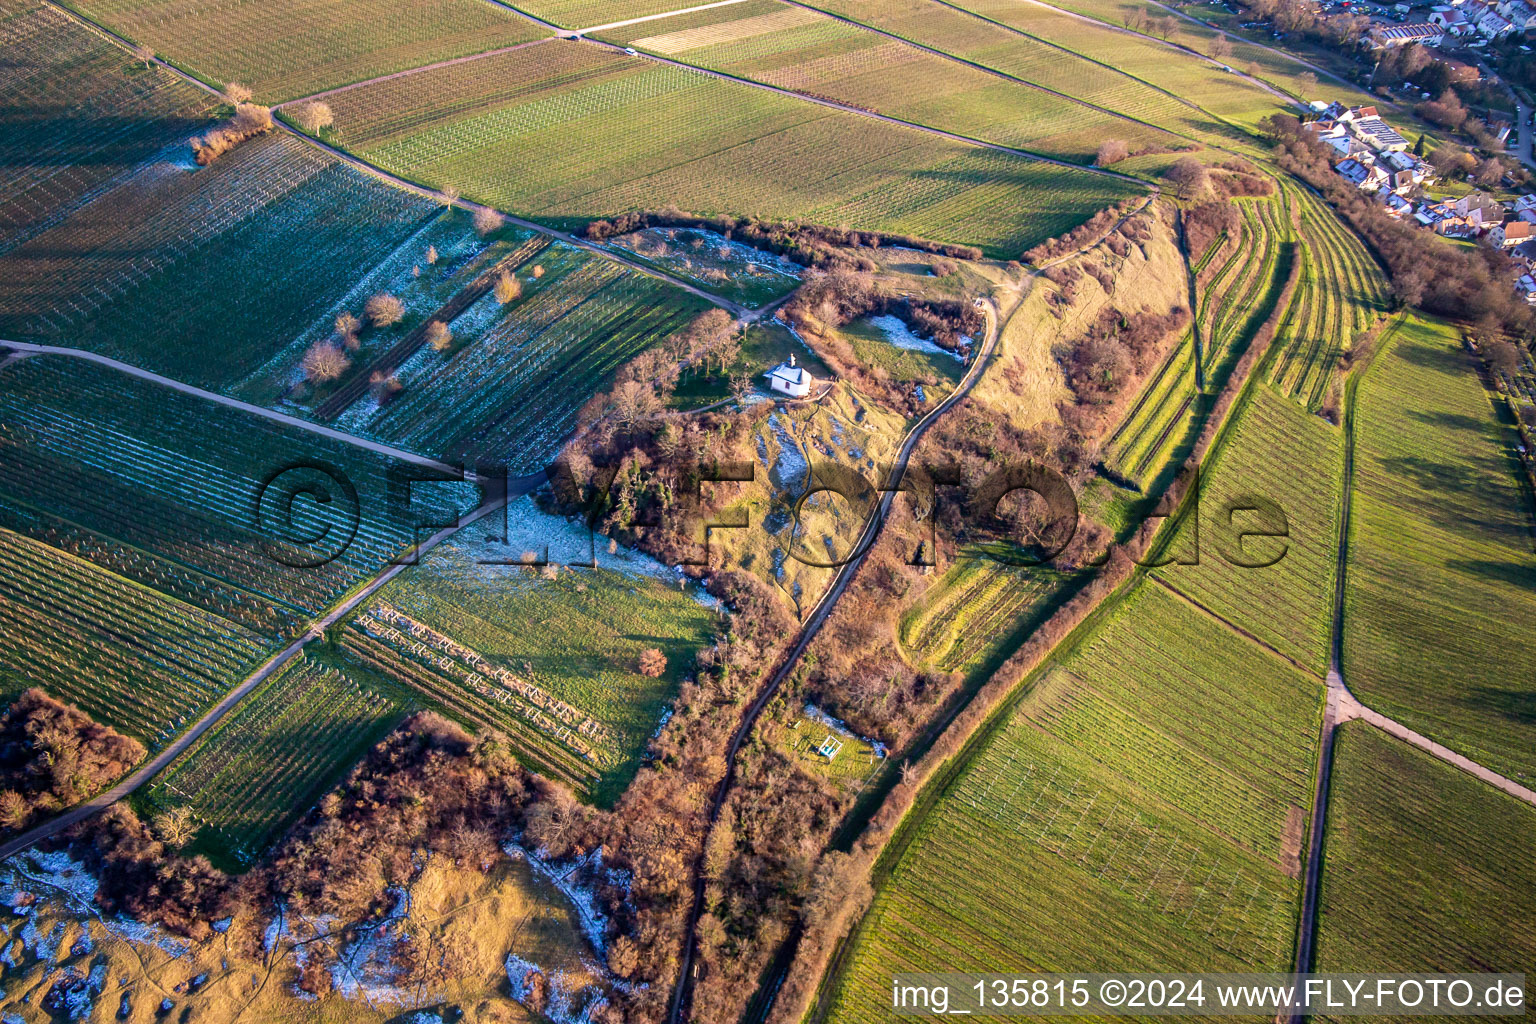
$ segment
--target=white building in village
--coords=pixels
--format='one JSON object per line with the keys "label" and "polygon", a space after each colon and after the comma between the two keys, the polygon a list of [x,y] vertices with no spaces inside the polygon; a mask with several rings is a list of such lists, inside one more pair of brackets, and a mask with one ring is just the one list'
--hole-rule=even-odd
{"label": "white building in village", "polygon": [[814,378],[804,368],[797,365],[795,357],[792,353],[787,364],[781,364],[765,374],[769,381],[771,390],[795,398],[805,397],[809,394]]}

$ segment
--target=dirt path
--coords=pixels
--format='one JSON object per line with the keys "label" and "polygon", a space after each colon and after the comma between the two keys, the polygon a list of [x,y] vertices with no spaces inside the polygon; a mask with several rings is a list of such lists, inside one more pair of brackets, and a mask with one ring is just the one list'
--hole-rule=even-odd
{"label": "dirt path", "polygon": [[[176,759],[272,675],[300,654],[305,647],[416,561],[409,562],[396,561],[387,566],[370,581],[347,597],[309,627],[304,634],[267,660],[224,696],[190,728],[159,753],[113,786],[86,801],[0,845],[1,861],[98,813],[137,790]],[[420,543],[415,551],[418,558],[461,529],[501,509],[510,498],[526,494],[543,482],[544,474],[540,472],[509,483],[507,498],[498,497],[460,520],[458,524],[439,531]]]}
{"label": "dirt path", "polygon": [[[871,549],[894,502],[897,491],[886,490],[870,514],[847,562],[840,567],[832,582],[805,619],[792,645],[766,680],[752,704],[746,710],[725,753],[726,774],[712,798],[709,821],[713,829],[731,789],[738,751],[761,715],[824,624]],[[965,376],[946,398],[914,424],[897,452],[890,479],[900,480],[919,441],[932,424],[968,394],[980,378],[995,351],[1002,326],[996,306],[988,299],[984,307],[988,324],[986,338]],[[704,902],[705,880],[701,865],[696,865],[694,890],[677,986],[674,991],[669,1019],[674,1024],[688,1019],[688,1002],[692,988],[692,965],[696,950],[696,933]]]}
{"label": "dirt path", "polygon": [[[830,19],[885,37],[953,63],[957,63],[997,78],[1050,95],[1121,120],[1152,128],[1177,138],[1193,139],[1164,126],[1137,118],[1118,110],[1096,104],[1081,97],[1059,91],[1035,82],[1015,76],[990,66],[889,31],[812,5],[801,0],[781,0],[786,3],[815,13]],[[938,0],[941,4],[967,16],[974,17],[1021,35],[1026,34],[948,3]],[[1077,57],[1082,56],[1046,40],[1035,40],[1050,47]],[[1195,109],[1201,109],[1189,101],[1169,93],[1171,97]],[[1134,81],[1141,81],[1126,75]]]}
{"label": "dirt path", "polygon": [[745,0],[716,0],[716,2],[640,17],[574,30],[575,36],[652,21],[666,19],[691,13],[729,6],[745,2]]}
{"label": "dirt path", "polygon": [[[922,132],[937,137],[1034,161],[1129,181],[1143,188],[1149,187],[1149,181],[1128,174],[1054,158],[1029,150],[1004,145],[936,128],[823,97],[811,95],[650,53],[640,53],[641,58],[683,69],[693,73],[743,85],[836,110]],[[626,48],[596,40],[586,39],[588,43],[622,53]]]}
{"label": "dirt path", "polygon": [[[1294,968],[1297,973],[1310,972],[1314,954],[1323,842],[1331,777],[1333,747],[1338,725],[1354,720],[1364,721],[1536,807],[1536,792],[1437,743],[1362,704],[1349,689],[1342,672],[1343,631],[1354,462],[1355,405],[1354,388],[1346,386],[1342,426],[1345,447],[1342,491],[1337,540],[1331,634],[1330,664],[1326,677],[1326,698],[1315,778],[1316,782],[1309,831],[1302,909],[1298,928]],[[1362,377],[1371,364],[1367,361],[1354,371]],[[1305,1015],[1298,1013],[1291,1016],[1292,1024],[1300,1024]],[[1389,339],[1383,338],[1372,354],[1379,353]]]}
{"label": "dirt path", "polygon": [[[443,462],[362,438],[291,415],[201,389],[121,361],[100,354],[73,348],[35,344],[0,339],[0,348],[13,350],[15,354],[0,364],[0,370],[14,359],[38,356],[55,356],[91,362],[172,390],[254,415],[375,453],[456,476],[461,469]],[[475,480],[474,474],[465,472],[466,479]]]}

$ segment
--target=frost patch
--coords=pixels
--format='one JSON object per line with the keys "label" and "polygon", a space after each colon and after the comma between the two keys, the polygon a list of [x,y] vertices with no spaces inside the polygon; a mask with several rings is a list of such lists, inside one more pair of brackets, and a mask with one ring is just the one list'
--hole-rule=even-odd
{"label": "frost patch", "polygon": [[869,317],[869,322],[882,332],[888,342],[897,348],[950,357],[963,363],[964,359],[960,354],[945,349],[930,340],[922,339],[913,334],[908,325],[898,317],[890,314]]}
{"label": "frost patch", "polygon": [[573,992],[563,971],[547,974],[536,964],[513,954],[507,954],[506,969],[512,998],[527,1007],[535,996],[535,976],[543,976],[546,983],[542,1016],[558,1024],[589,1024],[592,1014],[608,1002],[603,995],[585,986]]}

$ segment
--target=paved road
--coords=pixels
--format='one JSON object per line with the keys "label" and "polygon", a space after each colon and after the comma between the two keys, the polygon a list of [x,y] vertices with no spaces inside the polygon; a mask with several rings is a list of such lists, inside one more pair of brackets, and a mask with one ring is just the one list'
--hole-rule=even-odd
{"label": "paved road", "polygon": [[[9,349],[23,357],[42,355],[76,359],[106,366],[119,372],[189,395],[227,407],[236,409],[359,448],[448,474],[457,475],[460,468],[427,457],[362,438],[294,416],[204,390],[121,361],[88,351],[66,347],[43,345],[0,339],[0,349]],[[475,480],[474,473],[465,472],[466,479]],[[10,363],[8,358],[0,368]]]}
{"label": "paved road", "polygon": [[[710,826],[715,826],[730,791],[738,752],[761,714],[798,663],[864,561],[894,503],[897,491],[887,489],[867,520],[848,561],[842,565],[821,598],[805,618],[795,640],[743,716],[725,753],[727,770],[714,795],[710,810]],[[988,299],[984,307],[988,323],[986,338],[965,376],[946,398],[914,424],[897,453],[891,476],[897,482],[903,477],[913,452],[928,428],[972,390],[994,353],[1001,328],[995,305]],[[692,965],[696,949],[696,933],[704,902],[705,879],[702,870],[695,871],[694,897],[689,917],[678,983],[673,996],[670,1019],[674,1024],[685,1018],[692,987]]]}
{"label": "paved road", "polygon": [[1531,169],[1536,169],[1536,159],[1533,159],[1532,140],[1533,128],[1530,124],[1531,108],[1527,106],[1512,91],[1511,96],[1516,108],[1516,125],[1514,130],[1520,134],[1515,153],[1522,164]]}
{"label": "paved road", "polygon": [[[402,562],[389,565],[371,580],[310,626],[304,634],[265,662],[228,693],[196,723],[158,754],[109,789],[0,845],[0,859],[7,858],[98,813],[137,790],[177,758],[267,679],[298,655],[308,643],[318,638],[328,629],[410,565]],[[460,520],[458,524],[435,533],[418,546],[417,556],[426,553],[457,531],[501,509],[511,497],[527,493],[544,481],[544,474],[540,472],[509,483],[507,498],[498,497]]]}

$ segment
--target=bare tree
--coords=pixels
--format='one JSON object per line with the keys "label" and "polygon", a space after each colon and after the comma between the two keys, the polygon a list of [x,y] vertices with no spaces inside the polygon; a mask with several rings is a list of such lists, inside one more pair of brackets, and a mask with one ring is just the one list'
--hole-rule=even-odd
{"label": "bare tree", "polygon": [[433,320],[427,325],[426,336],[427,343],[436,351],[444,352],[450,347],[453,337],[447,325],[438,320]]}
{"label": "bare tree", "polygon": [[148,69],[152,64],[155,58],[155,53],[153,49],[146,44],[141,43],[134,46],[132,52],[134,58],[142,62],[145,69]]}
{"label": "bare tree", "polygon": [[1187,156],[1179,159],[1170,167],[1165,176],[1169,182],[1175,186],[1181,199],[1189,199],[1201,195],[1209,186],[1209,171],[1197,158]]}
{"label": "bare tree", "polygon": [[439,258],[439,254],[434,245],[429,245],[425,255],[426,262],[430,265],[435,264]]}
{"label": "bare tree", "polygon": [[532,269],[531,273],[533,278],[536,280],[541,278],[544,276],[545,270],[542,265],[535,265]]}
{"label": "bare tree", "polygon": [[299,104],[288,111],[288,115],[299,128],[312,135],[334,124],[334,114],[329,104],[319,101],[311,101]]}
{"label": "bare tree", "polygon": [[494,286],[494,294],[497,302],[503,305],[509,304],[519,298],[522,293],[522,287],[520,281],[509,272],[503,271],[498,277]]}
{"label": "bare tree", "polygon": [[179,848],[183,846],[197,833],[198,826],[189,807],[180,806],[155,815],[152,822],[153,831],[161,841],[172,847]]}
{"label": "bare tree", "polygon": [[399,322],[404,317],[404,307],[400,299],[387,293],[378,293],[368,299],[365,305],[365,313],[375,327],[384,327]]}
{"label": "bare tree", "polygon": [[744,373],[731,377],[730,386],[731,395],[739,405],[745,405],[747,401],[755,392],[755,387],[750,377]]}
{"label": "bare tree", "polygon": [[475,210],[473,217],[473,225],[476,232],[482,236],[488,235],[498,230],[504,225],[505,221],[501,214],[491,209],[484,207],[480,207]]}
{"label": "bare tree", "polygon": [[223,91],[223,98],[234,107],[251,101],[253,95],[250,88],[238,82],[231,82],[226,85]]}
{"label": "bare tree", "polygon": [[1224,35],[1217,35],[1211,39],[1208,49],[1210,56],[1224,62],[1230,58],[1233,51],[1231,41]]}
{"label": "bare tree", "polygon": [[451,207],[457,205],[460,195],[459,189],[451,185],[445,185],[439,192],[446,205]]}
{"label": "bare tree", "polygon": [[307,378],[314,382],[320,383],[336,380],[344,374],[351,364],[341,347],[327,341],[319,341],[310,347],[303,358],[302,367]]}
{"label": "bare tree", "polygon": [[1118,139],[1109,139],[1100,144],[1095,160],[1095,166],[1106,167],[1125,159],[1129,156],[1129,148],[1125,141]]}

